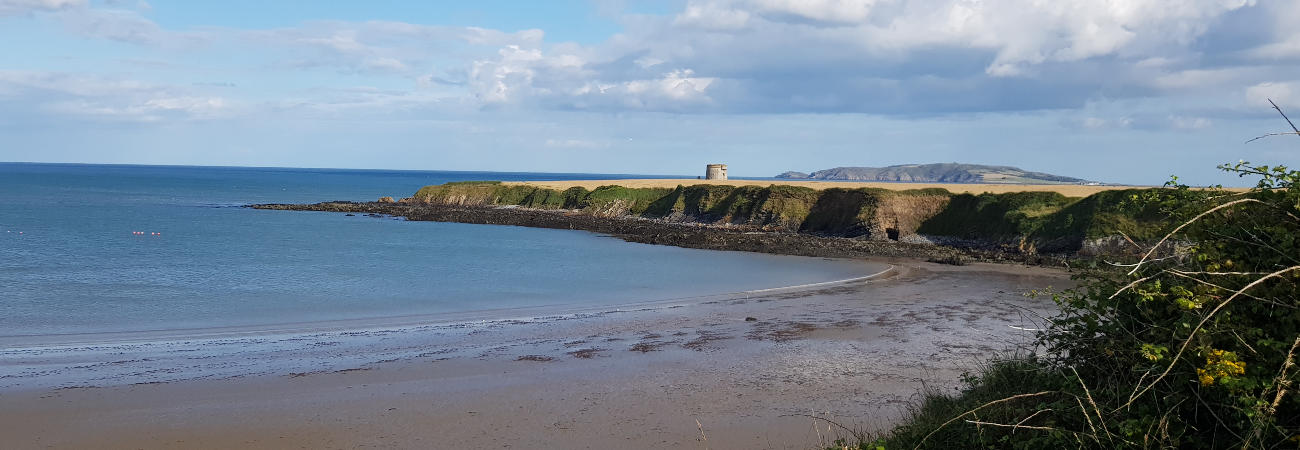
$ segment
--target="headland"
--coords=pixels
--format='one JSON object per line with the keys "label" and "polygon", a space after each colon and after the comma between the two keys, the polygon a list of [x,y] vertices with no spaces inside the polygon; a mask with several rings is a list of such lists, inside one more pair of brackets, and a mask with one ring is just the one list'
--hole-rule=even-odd
{"label": "headland", "polygon": [[1147,202],[1140,206],[1133,198],[1170,195],[1171,189],[1073,185],[931,185],[907,183],[723,180],[607,180],[548,182],[459,182],[428,186],[398,201],[388,196],[375,202],[339,202],[249,205],[254,208],[400,216],[407,219],[586,230],[613,235],[629,241],[696,248],[835,257],[913,257],[950,260],[1010,261],[1065,265],[1072,259],[1131,253],[1157,238],[1167,217]]}
{"label": "headland", "polygon": [[747,186],[753,187],[784,186],[807,188],[816,190],[831,189],[858,189],[862,188],[896,190],[942,189],[954,194],[978,194],[987,193],[998,194],[1014,192],[1054,192],[1070,197],[1083,197],[1108,190],[1142,189],[1148,186],[1069,184],[1030,184],[909,182],[863,181],[838,181],[795,179],[761,180],[732,179],[722,180],[688,179],[620,179],[614,180],[521,181],[501,183],[505,185],[531,186],[562,191],[574,187],[581,187],[588,190],[593,190],[602,186],[615,185],[631,188],[664,188],[671,189],[677,186],[704,185]]}

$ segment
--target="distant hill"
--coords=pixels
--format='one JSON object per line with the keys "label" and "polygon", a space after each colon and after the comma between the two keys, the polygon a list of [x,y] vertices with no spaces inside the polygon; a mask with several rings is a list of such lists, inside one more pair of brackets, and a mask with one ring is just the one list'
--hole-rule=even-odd
{"label": "distant hill", "polygon": [[776,178],[799,179],[836,180],[904,182],[979,183],[1026,184],[1087,184],[1092,182],[1087,180],[1039,172],[1032,172],[1009,166],[995,166],[953,163],[938,163],[936,164],[913,164],[882,167],[840,167],[816,171],[809,174],[798,172],[784,172]]}

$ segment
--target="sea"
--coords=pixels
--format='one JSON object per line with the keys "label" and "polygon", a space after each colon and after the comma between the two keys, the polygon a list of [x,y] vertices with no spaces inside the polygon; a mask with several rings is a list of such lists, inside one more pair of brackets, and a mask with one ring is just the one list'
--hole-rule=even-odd
{"label": "sea", "polygon": [[328,213],[254,210],[242,206],[255,203],[301,203],[337,200],[370,201],[382,196],[406,197],[425,185],[472,180],[550,180],[646,177],[637,175],[58,164],[0,163],[0,350],[27,351],[35,343],[60,342],[59,336],[74,336],[80,345],[112,343],[125,337],[214,335],[214,330],[310,329],[312,324],[380,323],[386,320],[426,321],[513,316],[521,309],[555,311],[669,300],[831,281],[865,275],[875,268],[840,260],[689,249],[631,243],[591,232],[487,225],[406,221],[400,218]]}

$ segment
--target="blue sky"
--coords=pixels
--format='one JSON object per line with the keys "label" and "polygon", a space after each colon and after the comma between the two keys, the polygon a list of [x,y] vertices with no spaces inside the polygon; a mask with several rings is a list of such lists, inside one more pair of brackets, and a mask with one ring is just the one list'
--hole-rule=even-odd
{"label": "blue sky", "polygon": [[935,162],[999,164],[1111,182],[1158,184],[1174,174],[1195,184],[1242,183],[1213,169],[1218,164],[1243,159],[1260,163],[1300,165],[1300,139],[1284,136],[1244,144],[1248,138],[1288,128],[1265,99],[1300,114],[1300,3],[1292,0],[910,0],[797,0],[338,2],[0,0],[0,161],[634,173],[695,175],[706,162],[727,162],[735,176],[768,176],[788,170]]}

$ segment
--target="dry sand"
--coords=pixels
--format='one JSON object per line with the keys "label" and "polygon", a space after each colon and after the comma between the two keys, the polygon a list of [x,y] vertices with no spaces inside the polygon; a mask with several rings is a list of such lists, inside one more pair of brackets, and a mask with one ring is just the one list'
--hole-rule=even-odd
{"label": "dry sand", "polygon": [[264,375],[97,388],[39,389],[0,392],[0,435],[7,448],[810,448],[844,433],[809,416],[826,417],[843,424],[873,431],[893,423],[921,387],[952,390],[962,373],[993,354],[1033,340],[1031,333],[1014,327],[1035,327],[1036,315],[1053,309],[1049,301],[1021,296],[1026,290],[1071,284],[1063,272],[1049,269],[980,264],[958,267],[911,261],[891,261],[898,265],[888,276],[868,281],[535,323],[506,324],[473,330],[466,341],[453,342],[431,335],[421,356],[317,373]]}
{"label": "dry sand", "polygon": [[955,193],[999,193],[1033,191],[1057,192],[1070,197],[1083,197],[1107,190],[1141,188],[1137,186],[1100,186],[1061,184],[974,184],[940,183],[866,182],[835,181],[775,180],[735,180],[663,179],[613,179],[605,180],[547,181],[509,182],[502,183],[509,185],[527,185],[562,190],[577,186],[590,190],[607,185],[617,185],[632,188],[673,188],[680,185],[712,184],[716,185],[755,186],[783,185],[805,187],[814,189],[843,188],[879,188],[893,190],[940,188]]}

